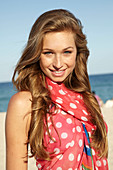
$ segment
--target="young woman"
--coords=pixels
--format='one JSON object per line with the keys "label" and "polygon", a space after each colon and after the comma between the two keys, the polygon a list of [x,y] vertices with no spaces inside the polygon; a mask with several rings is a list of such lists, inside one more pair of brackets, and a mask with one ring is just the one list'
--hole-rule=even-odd
{"label": "young woman", "polygon": [[10,100],[7,112],[6,123],[6,145],[7,157],[6,162],[7,170],[18,170],[16,169],[27,170],[28,144],[30,144],[32,157],[33,155],[36,160],[37,169],[67,170],[79,170],[83,169],[88,170],[108,170],[107,155],[108,151],[106,125],[104,121],[97,101],[91,91],[90,85],[87,72],[87,66],[86,66],[89,53],[87,46],[86,36],[82,33],[82,27],[81,23],[73,14],[66,10],[60,9],[49,11],[43,14],[37,19],[32,28],[29,36],[27,44],[19,61],[14,71],[13,82],[18,91]]}

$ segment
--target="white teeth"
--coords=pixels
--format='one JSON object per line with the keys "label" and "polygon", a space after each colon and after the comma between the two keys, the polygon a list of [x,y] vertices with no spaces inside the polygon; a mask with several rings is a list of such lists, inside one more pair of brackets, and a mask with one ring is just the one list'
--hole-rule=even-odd
{"label": "white teeth", "polygon": [[53,71],[56,73],[61,73],[63,71]]}

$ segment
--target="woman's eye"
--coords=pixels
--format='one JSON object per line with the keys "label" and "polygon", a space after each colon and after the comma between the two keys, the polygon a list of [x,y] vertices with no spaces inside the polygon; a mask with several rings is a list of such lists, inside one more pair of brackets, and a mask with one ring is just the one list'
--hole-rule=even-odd
{"label": "woman's eye", "polygon": [[71,51],[64,51],[65,54],[71,54],[73,52]]}
{"label": "woman's eye", "polygon": [[46,51],[48,52],[43,52],[43,54],[48,55],[52,54],[52,52]]}

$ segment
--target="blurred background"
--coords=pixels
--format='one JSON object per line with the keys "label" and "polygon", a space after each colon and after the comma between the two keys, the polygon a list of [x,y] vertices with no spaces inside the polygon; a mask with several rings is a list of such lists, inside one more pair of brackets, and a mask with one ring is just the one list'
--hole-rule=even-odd
{"label": "blurred background", "polygon": [[109,99],[112,99],[113,95],[113,35],[113,0],[97,0],[93,1],[89,0],[57,0],[31,0],[33,1],[27,0],[20,0],[18,1],[12,0],[8,1],[0,1],[0,61],[0,112],[3,112],[7,110],[7,106],[10,98],[15,92],[12,85],[11,80],[15,66],[20,57],[25,46],[28,38],[29,33],[33,24],[39,15],[48,10],[60,8],[66,9],[71,11],[75,16],[81,20],[83,27],[83,32],[87,35],[88,47],[90,51],[90,54],[88,62],[88,72],[90,76],[90,80],[92,89],[101,97],[104,103]]}
{"label": "blurred background", "polygon": [[[29,33],[33,24],[39,15],[48,10],[60,8],[66,9],[71,11],[75,16],[81,20],[83,27],[83,32],[87,35],[88,47],[90,51],[90,54],[88,62],[88,70],[91,87],[92,91],[95,91],[95,94],[100,97],[103,103],[102,110],[105,120],[108,125],[109,158],[108,160],[110,169],[113,169],[113,121],[113,66],[113,0],[31,0],[21,0],[17,1],[13,0],[6,0],[2,1],[0,0],[0,135],[1,139],[0,152],[0,169],[5,170],[5,119],[8,103],[12,95],[16,92],[12,85],[11,80],[15,66],[20,57],[25,46],[28,38]],[[35,163],[29,163],[29,170],[38,169],[35,167]]]}

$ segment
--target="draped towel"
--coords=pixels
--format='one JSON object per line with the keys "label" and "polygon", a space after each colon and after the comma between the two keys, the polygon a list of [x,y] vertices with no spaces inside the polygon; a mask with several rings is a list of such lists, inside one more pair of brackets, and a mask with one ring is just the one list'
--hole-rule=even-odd
{"label": "draped towel", "polygon": [[[55,128],[53,128],[50,117],[49,113],[48,116],[48,123],[49,131],[54,141],[50,139],[49,135],[48,134],[45,129],[44,138],[44,144],[47,148],[47,152],[53,153],[51,161],[40,160],[37,157],[36,164],[39,170],[43,169],[44,170],[48,170],[46,169],[53,170],[108,170],[108,163],[106,158],[100,159],[93,148],[90,148],[90,137],[92,133],[96,128],[89,120],[90,116],[85,106],[82,95],[80,93],[76,93],[71,90],[67,89],[63,83],[56,83],[52,81],[48,78],[46,78],[47,86],[50,92],[52,101],[54,103],[50,108],[53,113],[52,117],[54,124]],[[55,108],[54,104],[58,106],[58,109],[55,110]]]}

